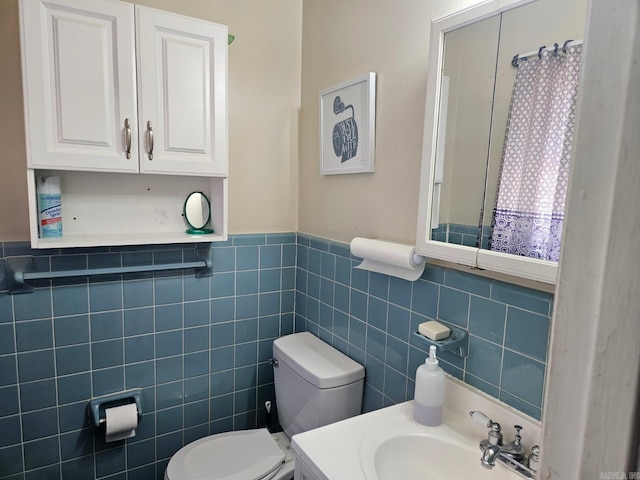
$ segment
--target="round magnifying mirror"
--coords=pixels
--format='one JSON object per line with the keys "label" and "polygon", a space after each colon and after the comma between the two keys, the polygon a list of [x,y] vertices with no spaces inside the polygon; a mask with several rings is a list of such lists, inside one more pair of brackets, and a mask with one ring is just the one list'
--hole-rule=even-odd
{"label": "round magnifying mirror", "polygon": [[191,192],[185,201],[184,206],[184,218],[190,228],[185,231],[189,234],[206,234],[213,233],[212,229],[206,227],[211,219],[211,208],[209,200],[205,194],[201,192]]}

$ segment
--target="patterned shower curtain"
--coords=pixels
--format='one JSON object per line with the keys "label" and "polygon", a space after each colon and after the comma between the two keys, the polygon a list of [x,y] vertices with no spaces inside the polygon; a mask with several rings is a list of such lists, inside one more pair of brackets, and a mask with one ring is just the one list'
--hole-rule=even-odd
{"label": "patterned shower curtain", "polygon": [[582,46],[574,45],[556,55],[551,51],[543,51],[541,58],[520,60],[511,99],[490,240],[490,250],[545,260],[559,261],[570,160],[576,119],[575,112]]}

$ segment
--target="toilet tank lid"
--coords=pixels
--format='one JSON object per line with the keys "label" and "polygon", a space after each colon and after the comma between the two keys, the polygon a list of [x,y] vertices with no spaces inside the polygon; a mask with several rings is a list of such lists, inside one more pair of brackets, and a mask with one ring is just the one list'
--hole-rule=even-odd
{"label": "toilet tank lid", "polygon": [[308,332],[302,332],[278,338],[273,343],[273,349],[274,357],[286,364],[302,377],[318,388],[324,389],[336,387],[356,382],[364,377],[364,367]]}

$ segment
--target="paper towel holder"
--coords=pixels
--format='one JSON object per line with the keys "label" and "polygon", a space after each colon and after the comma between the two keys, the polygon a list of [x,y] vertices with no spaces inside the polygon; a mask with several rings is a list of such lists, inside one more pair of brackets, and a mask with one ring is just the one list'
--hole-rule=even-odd
{"label": "paper towel holder", "polygon": [[421,255],[414,251],[411,255],[411,263],[416,267],[418,267],[425,263],[426,259],[426,257],[422,255]]}
{"label": "paper towel holder", "polygon": [[352,257],[358,258],[363,261],[355,268],[392,276],[400,278],[409,281],[415,281],[423,274],[426,262],[426,258],[416,252],[413,245],[404,244],[377,239],[372,239],[360,237],[354,237],[350,243],[350,250]]}
{"label": "paper towel holder", "polygon": [[106,422],[105,413],[105,409],[125,405],[132,403],[136,404],[138,419],[142,417],[143,412],[142,410],[141,393],[142,393],[140,388],[124,391],[93,398],[89,403],[89,409],[90,419],[94,427],[97,428]]}

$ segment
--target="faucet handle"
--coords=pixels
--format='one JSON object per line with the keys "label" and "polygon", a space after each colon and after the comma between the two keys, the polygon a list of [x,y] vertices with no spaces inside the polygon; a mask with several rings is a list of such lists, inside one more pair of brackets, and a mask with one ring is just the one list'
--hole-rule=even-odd
{"label": "faucet handle", "polygon": [[496,445],[501,446],[503,443],[503,435],[501,432],[501,427],[499,423],[493,421],[483,413],[479,411],[470,411],[469,413],[473,422],[490,429],[488,433],[488,438],[481,443],[481,447],[483,450],[489,445]]}
{"label": "faucet handle", "polygon": [[514,425],[514,428],[516,431],[515,437],[514,444],[520,444],[521,439],[520,432],[521,431],[523,427],[519,425]]}
{"label": "faucet handle", "polygon": [[527,465],[529,469],[535,472],[538,470],[540,462],[540,446],[536,445],[532,447],[531,452],[528,459],[528,463]]}
{"label": "faucet handle", "polygon": [[470,411],[469,413],[473,422],[484,426],[488,428],[490,428],[494,422],[488,417],[483,413],[479,411]]}

